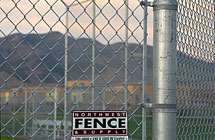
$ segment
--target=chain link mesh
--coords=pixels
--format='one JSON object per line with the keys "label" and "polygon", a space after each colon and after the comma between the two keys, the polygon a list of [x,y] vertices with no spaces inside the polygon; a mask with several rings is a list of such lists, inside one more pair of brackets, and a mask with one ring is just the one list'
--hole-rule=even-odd
{"label": "chain link mesh", "polygon": [[[129,118],[129,138],[136,139],[141,139],[142,123],[146,121],[142,117],[142,74],[143,30],[144,12],[138,1],[128,3],[123,0],[118,1],[108,0],[103,1],[77,0],[68,1],[58,0],[0,0],[0,19],[0,89],[1,105],[0,109],[1,113],[1,135],[16,138],[21,137],[29,139],[61,139],[70,137],[71,121],[71,112],[74,110],[128,110]],[[151,54],[147,57],[150,61],[148,78],[151,79],[152,71],[152,47],[148,47]],[[149,90],[146,100],[150,101],[152,86],[152,82],[148,82]],[[64,121],[67,125],[66,135],[64,134]],[[95,3],[95,17],[93,17],[93,6]],[[93,57],[92,46],[95,46],[94,59]],[[125,12],[127,8],[128,13],[127,18]],[[95,37],[93,34],[93,27],[95,30]],[[65,19],[68,13],[68,21]],[[147,123],[151,123],[150,117]],[[66,113],[64,105],[66,102]],[[127,51],[127,57],[124,56]],[[68,41],[68,49],[66,45]]]}
{"label": "chain link mesh", "polygon": [[215,8],[214,10],[215,5],[213,0],[207,0],[209,1],[201,0],[178,0],[177,31],[178,38],[177,40],[178,44],[177,49],[177,103],[178,107],[177,118],[177,139],[180,140],[188,139],[197,140],[211,140],[215,139],[215,95]]}
{"label": "chain link mesh", "polygon": [[[143,29],[144,14],[138,0],[129,2],[129,4],[122,0],[118,1],[110,0],[95,2],[95,20],[93,16],[93,1],[75,0],[71,1],[55,0],[0,0],[0,6],[0,104],[1,118],[0,122],[1,128],[0,132],[2,136],[6,136],[14,138],[21,137],[29,139],[52,139],[56,136],[58,140],[64,137],[70,138],[71,115],[70,114],[72,110],[128,110],[129,118],[129,138],[134,139],[142,139],[142,124],[147,122],[147,139],[151,139],[152,132],[151,127],[152,120],[150,118],[146,121],[142,115],[142,75],[143,49],[142,45],[144,40]],[[204,1],[202,0],[178,0],[177,31],[178,40],[177,55],[177,79],[177,103],[178,107],[177,118],[177,139],[194,139],[211,140],[215,138],[214,128],[215,89],[215,68],[214,64],[215,56],[215,18],[214,4],[213,0]],[[148,47],[147,53],[147,93],[145,99],[147,102],[151,102],[152,87],[152,47]],[[66,89],[65,88],[65,37],[67,32],[68,34],[68,62]],[[68,128],[66,135],[64,135],[64,121],[66,121]],[[67,11],[69,16],[68,27],[65,19]],[[92,46],[95,45],[95,56],[93,60]],[[67,102],[66,117],[64,108],[65,98]],[[128,17],[126,17],[126,8],[128,8]],[[94,76],[92,76],[92,68],[94,68]],[[93,34],[93,28],[95,28],[95,37]],[[126,28],[129,32],[126,38]],[[127,49],[127,59],[125,55]],[[147,111],[149,116],[151,111]],[[92,97],[92,90],[94,94]]]}

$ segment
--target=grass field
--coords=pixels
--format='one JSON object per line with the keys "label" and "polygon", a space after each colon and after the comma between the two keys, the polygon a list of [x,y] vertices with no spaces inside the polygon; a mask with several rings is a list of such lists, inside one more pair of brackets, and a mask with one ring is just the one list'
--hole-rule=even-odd
{"label": "grass field", "polygon": [[[22,125],[20,125],[24,123],[24,115],[22,114],[18,114],[16,115],[16,119],[13,119],[13,116],[10,114],[1,114],[1,120],[4,124],[8,122],[9,122],[6,126],[5,128],[11,132],[12,134],[15,133],[16,133],[21,136],[22,135],[24,134],[24,130]],[[142,137],[142,129],[141,118],[135,117],[137,118],[132,118],[128,121],[129,137],[131,137],[134,139],[141,139]],[[152,119],[148,118],[146,122],[147,124],[147,140],[151,140],[152,138]],[[32,124],[32,121],[31,116],[28,116],[27,119],[27,131],[31,131],[28,129],[31,128]],[[37,114],[36,119],[44,119],[48,117],[46,116],[42,115],[38,115]],[[11,140],[11,138],[7,137],[1,137],[1,140]],[[63,115],[58,115],[57,120],[61,120],[63,119]],[[2,135],[9,135],[6,130],[0,133],[2,133]],[[23,140],[25,139],[20,139],[16,138],[16,140]],[[53,119],[51,116],[50,119]],[[1,127],[3,127],[2,125]],[[13,125],[14,124],[16,125]]]}
{"label": "grass field", "polygon": [[[12,140],[12,138],[7,136],[2,136],[1,135],[0,140]],[[15,138],[15,140],[26,140],[28,139],[19,138]]]}
{"label": "grass field", "polygon": [[[177,134],[179,139],[188,140],[190,139],[201,140],[201,139],[208,140],[213,137],[214,131],[213,125],[211,120],[209,121],[208,121],[204,119],[185,119],[187,120],[181,119],[178,123],[178,127]],[[13,119],[13,116],[9,114],[1,114],[1,122],[6,123],[7,123],[5,128],[13,134],[17,134],[18,136],[22,136],[24,133],[23,126],[19,123],[23,124],[24,122],[24,115],[22,114],[18,114],[16,115],[16,119]],[[129,134],[129,138],[137,139],[141,139],[142,137],[142,126],[141,121],[142,121],[140,117],[134,117],[129,120],[128,123]],[[152,140],[152,119],[148,118],[146,122],[147,124],[147,130],[146,128],[147,136],[147,140]],[[30,129],[32,125],[32,121],[31,116],[28,116],[27,121],[27,129],[30,133]],[[4,130],[0,132],[2,136],[6,136],[11,135],[5,130]],[[38,115],[37,114],[36,119],[44,119],[48,117],[43,115]],[[1,140],[11,140],[11,138],[7,137],[1,137]],[[58,115],[57,120],[61,120],[63,119],[63,115]],[[14,140],[23,140],[25,139],[21,139],[17,138]],[[3,128],[3,126],[1,123],[1,128]],[[54,119],[51,116],[50,119]]]}

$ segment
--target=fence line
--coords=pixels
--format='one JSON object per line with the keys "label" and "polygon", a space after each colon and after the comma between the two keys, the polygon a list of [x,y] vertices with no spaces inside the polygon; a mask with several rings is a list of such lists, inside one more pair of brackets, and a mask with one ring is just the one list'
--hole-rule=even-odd
{"label": "fence line", "polygon": [[[153,130],[155,140],[159,137],[166,140],[171,139],[183,140],[188,139],[199,139],[210,140],[214,139],[215,93],[215,29],[214,0],[177,0],[178,5],[176,15],[176,0],[157,0],[153,2],[137,0],[100,1],[92,0],[76,0],[72,1],[56,0],[37,1],[21,0],[17,1],[9,0],[0,0],[0,104],[1,118],[0,122],[1,128],[0,132],[2,136],[8,136],[13,138],[22,137],[29,139],[38,139],[42,129],[46,134],[45,139],[70,139],[70,129],[69,124],[71,110],[127,110],[129,118],[129,139],[136,139],[151,140]],[[154,47],[146,44],[150,41],[151,24],[154,24]],[[52,127],[37,125],[38,120],[43,120],[43,124],[58,122]],[[154,23],[147,19],[148,14],[154,9]],[[175,95],[177,104],[175,107]],[[151,116],[153,116],[153,128]],[[61,133],[59,137],[57,131]],[[174,36],[176,32],[176,41]],[[152,97],[152,88],[154,92]]]}

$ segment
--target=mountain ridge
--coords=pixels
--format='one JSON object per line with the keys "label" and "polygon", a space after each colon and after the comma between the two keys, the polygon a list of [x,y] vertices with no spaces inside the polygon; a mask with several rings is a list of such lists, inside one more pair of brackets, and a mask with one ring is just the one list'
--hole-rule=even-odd
{"label": "mountain ridge", "polygon": [[[23,83],[31,86],[38,85],[41,83],[59,83],[63,84],[64,72],[64,53],[65,55],[64,46],[64,35],[59,32],[53,32],[45,34],[29,34],[27,35],[19,33],[0,38],[0,65],[2,65],[0,72],[1,77],[0,77],[2,85],[6,81],[8,87],[16,87]],[[124,59],[125,42],[119,42],[111,44],[103,44],[96,40],[95,47],[95,71],[96,83],[100,84],[104,84],[108,82],[112,84],[123,84],[124,78]],[[92,39],[84,38],[75,39],[69,35],[68,42],[68,80],[86,80],[91,81],[92,53]],[[128,45],[128,83],[134,83],[136,84],[141,81],[142,69],[142,45],[130,43]],[[152,47],[148,46],[147,58],[149,62],[147,66],[148,74],[147,78],[149,83],[152,83]]]}
{"label": "mountain ridge", "polygon": [[[0,38],[0,84],[1,89],[8,89],[23,86],[32,86],[37,87],[41,85],[44,86],[55,86],[57,85],[64,86],[64,59],[65,49],[64,44],[65,42],[64,35],[59,32],[51,32],[46,34],[29,34],[27,35],[18,33],[3,37]],[[95,84],[104,86],[109,85],[123,85],[125,82],[125,54],[125,42],[118,42],[111,44],[103,44],[96,40],[95,45]],[[92,38],[74,38],[70,36],[68,38],[68,80],[84,80],[91,81],[92,79]],[[133,43],[128,43],[128,60],[127,58],[128,65],[128,75],[127,84],[140,84],[142,80],[142,45]],[[178,51],[177,52],[177,65],[185,67],[184,61],[188,62],[191,73],[195,69],[199,69],[202,71],[200,66],[207,65],[210,71],[214,70],[214,62],[209,61]],[[147,48],[147,83],[152,83],[153,76],[152,72],[153,68],[153,47],[148,45]]]}

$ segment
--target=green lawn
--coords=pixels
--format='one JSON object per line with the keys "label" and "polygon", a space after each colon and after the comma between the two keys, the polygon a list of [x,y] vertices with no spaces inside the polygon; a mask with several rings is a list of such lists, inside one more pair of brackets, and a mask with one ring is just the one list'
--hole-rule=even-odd
{"label": "green lawn", "polygon": [[[128,121],[128,125],[129,137],[132,137],[134,139],[141,139],[142,137],[142,126],[141,122],[142,122],[141,118],[132,118],[132,119]],[[152,119],[148,118],[146,122],[147,129],[146,130],[147,136],[147,140],[151,140],[152,138]]]}
{"label": "green lawn", "polygon": [[[2,136],[1,135],[0,140],[12,140],[12,138],[10,137],[5,136]],[[28,139],[19,138],[15,138],[15,140],[26,140]]]}
{"label": "green lawn", "polygon": [[[208,122],[204,120],[198,119],[184,120],[182,119],[178,121],[178,127],[177,131],[178,137],[186,140],[195,138],[194,139],[196,140],[205,139],[205,137],[210,136],[210,137],[213,135],[214,131],[213,126],[210,121]],[[24,132],[22,125],[20,125],[24,123],[24,115],[22,114],[18,114],[16,115],[16,119],[12,119],[13,116],[9,114],[1,114],[1,119],[0,117],[2,123],[6,124],[6,127],[5,127],[1,124],[0,123],[0,128],[6,128],[11,133],[13,134],[17,134],[19,136],[23,136]],[[128,122],[128,129],[129,133],[128,134],[130,138],[137,139],[141,139],[142,137],[142,121],[140,117],[133,117],[135,118],[131,118]],[[148,118],[146,122],[147,124],[147,130],[146,128],[147,136],[147,140],[152,140],[152,119]],[[32,120],[30,114],[27,119],[28,123],[27,124],[27,129],[29,133],[32,124]],[[1,129],[1,132],[0,132],[2,136],[6,136],[10,135],[5,129]],[[47,118],[47,115],[37,115],[36,118],[39,119],[43,119]],[[1,140],[11,140],[11,138],[7,137],[1,137]],[[63,116],[64,115],[58,115],[58,120],[62,120]],[[17,138],[14,140],[23,140],[25,139],[21,139]],[[52,119],[54,118],[49,118]]]}
{"label": "green lawn", "polygon": [[[17,114],[16,117],[18,119],[15,119],[11,120],[11,119],[13,116],[9,114],[1,114],[1,120],[4,124],[5,123],[9,121],[11,121],[6,125],[6,129],[11,131],[10,132],[12,133],[12,130],[14,130],[14,133],[18,133],[18,135],[22,135],[24,134],[24,130],[21,128],[23,128],[21,124],[25,123],[24,122],[24,115],[22,114]],[[131,137],[134,139],[141,139],[142,127],[141,120],[142,122],[141,118],[132,118],[128,121],[129,137]],[[148,139],[146,140],[151,140],[152,138],[152,121],[151,119],[147,119],[147,135]],[[30,114],[27,118],[28,123],[27,124],[27,130],[30,131],[29,128],[31,128],[32,120]],[[39,119],[44,119],[48,117],[45,115],[37,115],[36,118]],[[58,115],[57,119],[62,121],[63,115]],[[6,130],[2,132],[2,135],[9,135]],[[7,137],[2,137],[1,140],[8,140],[11,138]],[[21,139],[16,139],[19,140],[23,140]],[[52,117],[51,119],[53,119]],[[3,127],[2,125],[1,127]],[[13,125],[14,124],[16,125]]]}

